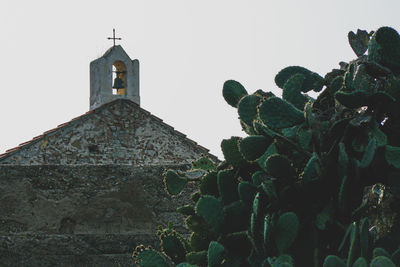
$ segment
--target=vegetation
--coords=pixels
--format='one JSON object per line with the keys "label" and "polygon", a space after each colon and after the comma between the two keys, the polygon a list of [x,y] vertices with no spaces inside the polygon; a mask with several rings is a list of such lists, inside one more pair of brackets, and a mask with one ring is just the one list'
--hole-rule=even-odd
{"label": "vegetation", "polygon": [[[199,183],[198,191],[192,195],[193,204],[178,209],[186,218],[185,223],[192,233],[187,241],[174,231],[172,225],[158,231],[162,252],[140,246],[134,251],[134,259],[139,266],[288,266],[354,266],[400,266],[400,224],[398,219],[400,196],[400,37],[393,28],[383,27],[374,32],[359,31],[348,33],[349,42],[358,58],[348,63],[340,62],[340,69],[334,69],[323,77],[302,67],[296,66],[288,67],[279,72],[275,78],[276,85],[282,89],[282,99],[271,92],[258,91],[249,95],[244,87],[237,81],[230,80],[224,83],[223,95],[228,104],[237,108],[243,130],[249,135],[245,138],[233,137],[222,141],[221,147],[226,160],[216,167],[208,158],[202,158],[193,163],[193,169],[187,172],[167,171],[164,180],[168,193],[178,195],[188,182],[194,181]],[[387,211],[385,217],[377,218],[378,205]],[[316,99],[306,95],[308,91],[321,92]]]}

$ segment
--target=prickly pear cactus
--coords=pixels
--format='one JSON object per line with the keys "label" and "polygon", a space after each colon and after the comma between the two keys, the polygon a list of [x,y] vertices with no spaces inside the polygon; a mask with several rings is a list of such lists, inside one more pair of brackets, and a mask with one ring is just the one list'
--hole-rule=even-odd
{"label": "prickly pear cactus", "polygon": [[[279,72],[275,78],[276,85],[282,89],[282,99],[272,93],[259,90],[251,95],[238,81],[228,80],[223,87],[223,95],[228,104],[237,109],[241,126],[248,136],[243,138],[233,137],[222,141],[221,146],[225,161],[217,166],[205,157],[193,163],[192,170],[185,173],[166,172],[164,183],[169,194],[179,194],[187,183],[199,183],[199,191],[192,195],[193,203],[178,209],[192,233],[188,241],[182,238],[170,227],[160,231],[161,252],[139,247],[133,256],[140,266],[153,266],[151,261],[160,262],[158,266],[169,266],[174,264],[180,266],[346,266],[350,267],[373,266],[400,266],[400,225],[399,221],[400,203],[400,37],[395,29],[383,27],[374,32],[358,31],[349,33],[348,40],[358,58],[348,63],[341,62],[339,69],[334,69],[323,77],[314,72],[298,66],[288,67]],[[381,205],[387,198],[392,200],[384,209],[386,213],[391,212],[390,224],[378,218],[373,207]],[[365,198],[367,192],[377,196],[374,204]],[[312,90],[320,93],[315,100],[305,93]]]}

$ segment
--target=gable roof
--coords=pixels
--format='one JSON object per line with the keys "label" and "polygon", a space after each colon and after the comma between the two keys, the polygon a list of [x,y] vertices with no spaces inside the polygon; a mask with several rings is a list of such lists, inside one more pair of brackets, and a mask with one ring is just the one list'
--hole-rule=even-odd
{"label": "gable roof", "polygon": [[67,122],[61,124],[54,128],[44,132],[44,133],[18,145],[19,146],[6,150],[4,154],[0,154],[0,163],[11,156],[30,147],[31,146],[41,141],[47,137],[56,133],[64,130],[67,128],[72,127],[77,123],[92,116],[101,112],[111,106],[116,105],[120,103],[125,103],[129,105],[143,113],[152,120],[156,122],[169,129],[174,135],[179,137],[185,142],[203,151],[205,155],[209,157],[216,162],[220,161],[217,157],[209,153],[209,149],[206,148],[198,144],[194,141],[190,139],[184,134],[176,130],[171,126],[163,122],[163,120],[159,118],[142,108],[137,104],[129,100],[125,99],[118,99],[107,103],[97,108],[91,110],[82,115],[78,116]]}
{"label": "gable roof", "polygon": [[126,58],[127,59],[131,60],[131,59],[124,49],[123,49],[121,45],[117,45],[112,47],[111,47],[104,53],[102,57],[107,57],[113,54],[113,53],[117,53]]}

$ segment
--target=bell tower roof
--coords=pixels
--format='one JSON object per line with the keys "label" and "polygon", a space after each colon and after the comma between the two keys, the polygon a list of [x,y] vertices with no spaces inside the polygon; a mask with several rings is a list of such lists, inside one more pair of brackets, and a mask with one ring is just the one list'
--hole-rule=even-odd
{"label": "bell tower roof", "polygon": [[[121,98],[130,100],[139,105],[140,105],[139,84],[139,61],[136,59],[132,60],[124,50],[121,45],[114,45],[105,52],[103,56],[95,60],[90,63],[90,110],[117,99]],[[118,82],[118,86],[114,85]]]}

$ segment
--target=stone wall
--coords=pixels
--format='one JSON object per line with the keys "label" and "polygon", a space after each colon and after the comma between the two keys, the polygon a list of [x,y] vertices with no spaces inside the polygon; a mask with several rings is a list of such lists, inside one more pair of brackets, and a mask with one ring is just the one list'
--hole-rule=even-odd
{"label": "stone wall", "polygon": [[175,212],[176,208],[191,201],[189,196],[195,187],[188,187],[179,197],[172,197],[165,193],[162,178],[163,173],[167,168],[188,169],[187,165],[137,167],[117,165],[107,165],[103,166],[87,165],[66,166],[58,165],[24,166],[0,165],[0,257],[2,266],[133,266],[130,256],[135,246],[141,243],[157,246],[156,229],[158,225],[166,225],[170,221],[174,222],[179,232],[187,233],[181,216]]}
{"label": "stone wall", "polygon": [[140,166],[189,163],[193,160],[197,159],[203,154],[207,154],[214,160],[219,160],[214,156],[209,154],[207,149],[200,146],[172,128],[131,101],[120,99],[93,110],[87,114],[60,126],[12,150],[0,157],[0,164],[36,165],[51,164],[125,164]]}

